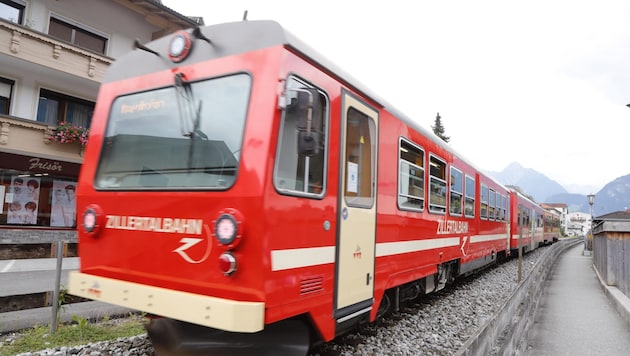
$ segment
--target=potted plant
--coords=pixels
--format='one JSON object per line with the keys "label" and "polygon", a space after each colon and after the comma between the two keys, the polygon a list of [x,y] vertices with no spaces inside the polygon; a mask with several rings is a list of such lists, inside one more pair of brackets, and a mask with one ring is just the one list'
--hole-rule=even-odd
{"label": "potted plant", "polygon": [[75,126],[69,123],[65,122],[60,122],[57,127],[48,129],[48,134],[49,140],[59,143],[68,143],[79,142],[83,146],[87,145],[88,139],[89,129],[79,126]]}

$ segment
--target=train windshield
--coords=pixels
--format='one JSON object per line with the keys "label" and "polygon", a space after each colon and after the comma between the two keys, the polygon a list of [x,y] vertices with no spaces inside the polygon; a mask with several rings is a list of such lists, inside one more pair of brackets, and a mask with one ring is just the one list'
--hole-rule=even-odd
{"label": "train windshield", "polygon": [[245,73],[196,82],[186,82],[176,75],[174,79],[174,86],[119,97],[113,102],[105,134],[103,146],[95,181],[95,188],[115,190],[170,189],[228,189],[234,182],[237,174],[247,109],[251,86],[251,77]]}

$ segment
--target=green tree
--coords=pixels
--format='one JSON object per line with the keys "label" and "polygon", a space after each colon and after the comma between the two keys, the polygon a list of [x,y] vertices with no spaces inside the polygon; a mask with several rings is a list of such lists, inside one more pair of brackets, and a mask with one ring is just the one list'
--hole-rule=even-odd
{"label": "green tree", "polygon": [[439,113],[438,111],[434,123],[431,127],[434,133],[445,142],[449,142],[450,138],[450,137],[445,135],[445,129],[441,121],[441,117]]}

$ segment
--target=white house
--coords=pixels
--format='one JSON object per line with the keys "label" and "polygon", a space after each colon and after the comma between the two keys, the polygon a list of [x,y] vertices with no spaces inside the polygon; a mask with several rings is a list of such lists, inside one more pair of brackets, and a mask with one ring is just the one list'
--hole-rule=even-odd
{"label": "white house", "polygon": [[[203,24],[202,18],[189,18],[161,4],[160,0],[0,0],[0,112],[0,243],[47,243],[59,240],[76,241],[76,214],[73,209],[74,190],[82,161],[83,148],[79,135],[90,127],[92,114],[100,83],[106,70],[116,57],[132,49],[136,39],[144,43],[175,31]],[[51,139],[50,132],[63,123],[70,125],[70,143],[60,143],[61,138]]]}

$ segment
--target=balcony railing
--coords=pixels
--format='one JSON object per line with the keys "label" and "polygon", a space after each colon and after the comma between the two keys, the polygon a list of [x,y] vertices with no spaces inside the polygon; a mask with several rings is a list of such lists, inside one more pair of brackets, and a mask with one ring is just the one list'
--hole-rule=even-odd
{"label": "balcony railing", "polygon": [[55,142],[49,138],[49,132],[50,126],[36,121],[5,115],[0,115],[0,151],[4,151],[29,156],[34,156],[53,157],[78,163],[82,161],[83,147],[80,142],[64,143]]}
{"label": "balcony railing", "polygon": [[77,47],[71,44],[54,38],[48,35],[17,24],[0,19],[0,53],[9,56],[69,74],[100,83],[108,66],[112,63],[113,59],[98,53]]}

